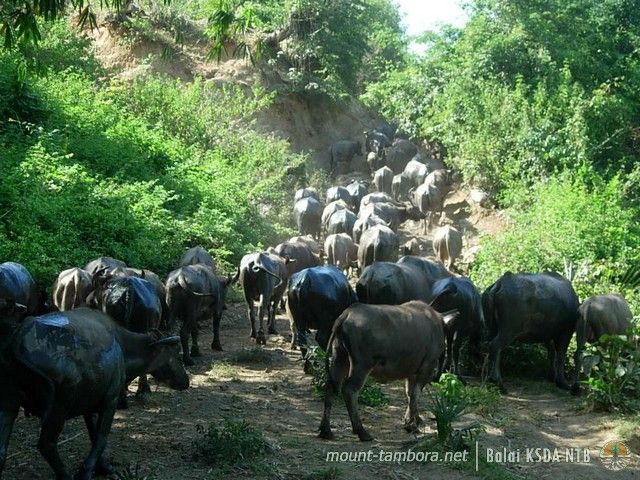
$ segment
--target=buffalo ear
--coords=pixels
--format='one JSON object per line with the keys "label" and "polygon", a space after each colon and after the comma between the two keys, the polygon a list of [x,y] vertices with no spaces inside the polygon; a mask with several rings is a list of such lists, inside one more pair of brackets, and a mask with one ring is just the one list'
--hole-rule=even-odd
{"label": "buffalo ear", "polygon": [[170,336],[153,342],[150,346],[154,347],[157,346],[175,346],[179,345],[180,341],[180,337],[178,336]]}

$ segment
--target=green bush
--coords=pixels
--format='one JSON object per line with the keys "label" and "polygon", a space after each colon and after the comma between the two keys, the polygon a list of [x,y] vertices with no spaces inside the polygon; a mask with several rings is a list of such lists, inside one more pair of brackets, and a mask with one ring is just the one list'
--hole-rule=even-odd
{"label": "green bush", "polygon": [[[308,366],[305,371],[312,376],[312,383],[314,394],[320,398],[324,398],[327,379],[326,360],[326,352],[318,347],[308,354],[307,358]],[[368,377],[358,395],[358,403],[363,406],[376,407],[387,405],[389,400],[380,387],[371,377]]]}
{"label": "green bush", "polygon": [[243,420],[224,419],[222,425],[211,424],[206,428],[200,425],[197,426],[197,430],[200,435],[193,441],[195,459],[214,466],[218,469],[223,469],[231,467],[255,467],[268,452],[272,451],[272,447],[261,432]]}
{"label": "green bush", "polygon": [[635,343],[621,336],[603,335],[596,344],[588,348],[584,358],[585,368],[591,367],[589,377],[585,382],[588,388],[586,397],[587,405],[594,410],[636,412],[640,406],[640,354]]}

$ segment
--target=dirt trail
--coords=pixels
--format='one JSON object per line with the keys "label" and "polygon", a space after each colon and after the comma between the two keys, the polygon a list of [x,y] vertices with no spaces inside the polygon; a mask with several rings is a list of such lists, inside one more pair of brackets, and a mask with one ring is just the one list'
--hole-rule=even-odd
{"label": "dirt trail", "polygon": [[[238,354],[255,348],[248,336],[248,325],[244,305],[232,304],[223,319],[223,352],[213,352],[207,348],[212,338],[206,325],[201,343],[203,355],[191,369],[192,387],[186,392],[174,392],[160,386],[142,403],[132,400],[130,410],[118,412],[109,441],[108,454],[119,468],[139,462],[143,472],[155,471],[159,480],[228,478],[239,479],[267,478],[304,479],[314,472],[328,474],[333,466],[341,473],[339,478],[368,479],[374,476],[385,479],[477,478],[473,470],[460,470],[449,464],[417,463],[396,464],[368,463],[329,463],[325,461],[327,451],[401,450],[415,437],[402,430],[402,417],[406,406],[403,385],[398,382],[382,386],[389,399],[389,405],[378,408],[361,407],[363,420],[376,440],[370,444],[360,443],[351,432],[346,409],[340,403],[334,408],[333,423],[337,440],[325,441],[316,438],[322,407],[321,401],[312,394],[311,378],[303,373],[299,352],[289,350],[288,321],[282,316],[278,316],[278,328],[282,335],[270,335],[260,363],[238,363]],[[495,412],[484,417],[469,414],[464,421],[479,420],[487,426],[487,432],[480,437],[481,446],[507,447],[509,440],[513,448],[538,447],[589,447],[594,458],[589,464],[517,464],[508,469],[527,478],[610,479],[612,473],[603,467],[597,457],[597,450],[605,441],[616,437],[608,423],[608,416],[577,411],[580,400],[556,389],[546,382],[518,381],[506,378],[512,393],[501,398]],[[245,419],[264,432],[275,448],[260,471],[235,471],[222,475],[192,458],[192,440],[198,436],[196,426],[220,421],[225,416],[235,419]],[[20,415],[14,429],[4,478],[14,480],[48,479],[52,477],[47,465],[35,449],[38,431],[37,420]],[[62,436],[61,453],[68,465],[77,467],[88,450],[88,439],[81,419],[68,421]],[[614,475],[619,479],[637,478],[639,462],[635,455],[634,465]],[[435,426],[432,419],[427,419],[425,430],[419,435],[433,435]],[[216,376],[211,373],[212,362],[218,365]],[[426,400],[424,395],[421,402],[423,413]]]}

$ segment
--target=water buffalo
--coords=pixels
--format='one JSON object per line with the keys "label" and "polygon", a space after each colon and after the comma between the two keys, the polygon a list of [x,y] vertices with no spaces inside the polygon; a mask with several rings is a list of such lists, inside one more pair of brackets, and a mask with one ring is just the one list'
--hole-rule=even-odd
{"label": "water buffalo", "polygon": [[383,192],[373,192],[364,196],[361,200],[360,205],[360,209],[372,204],[379,203],[388,203],[395,204],[399,206],[403,205],[397,202],[390,194]]}
{"label": "water buffalo", "polygon": [[[138,333],[146,333],[154,329],[159,329],[162,313],[162,304],[155,288],[149,281],[136,277],[130,276],[112,278],[98,288],[94,293],[95,306],[111,317],[118,324],[130,331]],[[140,377],[138,385],[138,394],[143,394],[151,391],[145,375]],[[121,400],[121,407],[126,409],[126,394],[123,389],[123,396]]]}
{"label": "water buffalo", "polygon": [[428,303],[432,298],[432,288],[435,282],[450,275],[441,263],[425,258],[406,256],[395,263],[386,261],[373,263],[363,270],[361,276],[356,283],[356,292],[361,302],[372,304],[401,304],[413,300],[421,300]]}
{"label": "water buffalo", "polygon": [[409,141],[404,139],[396,139],[391,146],[384,149],[384,154],[386,165],[392,169],[394,174],[401,173],[404,169],[409,161],[418,153],[417,147]]}
{"label": "water buffalo", "polygon": [[365,140],[365,149],[368,154],[372,152],[377,154],[381,152],[384,148],[392,145],[392,140],[385,134],[381,132],[376,130],[363,132]]}
{"label": "water buffalo", "polygon": [[388,227],[381,225],[377,225],[365,231],[362,235],[358,250],[358,265],[361,270],[374,262],[387,261],[397,261],[399,244],[397,235]]}
{"label": "water buffalo", "polygon": [[93,278],[91,274],[84,270],[79,268],[72,268],[63,271],[59,274],[52,287],[52,298],[55,308],[60,311],[70,310],[85,304],[87,298],[93,289]]}
{"label": "water buffalo", "polygon": [[632,326],[633,315],[628,304],[622,296],[614,294],[593,296],[585,300],[579,307],[579,316],[576,327],[576,350],[574,354],[575,370],[575,379],[571,392],[575,394],[579,392],[579,380],[582,367],[582,355],[586,342],[595,343],[603,334],[616,335],[625,335]]}
{"label": "water buffalo", "polygon": [[[360,141],[353,141],[343,140],[332,144],[329,150],[330,160],[330,174],[333,175],[336,173],[336,169],[343,170],[346,165],[349,165],[355,155],[362,156],[363,154],[362,149],[362,145]],[[337,167],[341,164],[341,168]]]}
{"label": "water buffalo", "polygon": [[216,273],[216,265],[214,260],[211,254],[201,246],[196,246],[187,250],[182,256],[177,267],[181,267],[189,265],[197,265],[195,264],[204,265],[210,267],[213,272]]}
{"label": "water buffalo", "polygon": [[301,235],[311,235],[316,238],[320,238],[321,226],[321,218],[323,209],[319,201],[312,197],[306,197],[296,202],[294,206],[294,216],[298,230]]}
{"label": "water buffalo", "polygon": [[480,360],[480,351],[479,347],[484,325],[484,320],[481,297],[475,286],[469,279],[462,277],[449,277],[438,280],[434,283],[431,294],[432,295],[431,306],[442,313],[456,309],[460,314],[445,326],[446,344],[446,360],[442,369],[447,371],[453,362],[454,374],[460,376],[459,355],[461,346],[465,338],[469,338],[470,346],[470,353],[479,364]]}
{"label": "water buffalo", "polygon": [[300,242],[306,244],[312,252],[316,255],[321,256],[321,250],[319,244],[315,241],[311,235],[305,235],[292,237],[287,242],[292,243]]}
{"label": "water buffalo", "polygon": [[390,225],[371,211],[359,217],[354,224],[353,229],[352,237],[355,243],[359,244],[362,235],[365,231],[374,226],[379,225],[389,226]]}
{"label": "water buffalo", "polygon": [[326,230],[328,221],[331,216],[338,210],[348,210],[349,208],[348,204],[342,200],[338,200],[330,203],[331,204],[326,205],[322,213],[321,219],[323,228]]}
{"label": "water buffalo", "polygon": [[385,166],[386,159],[384,155],[384,150],[378,153],[374,152],[368,152],[366,159],[366,163],[372,176],[374,175],[375,171]]}
{"label": "water buffalo", "polygon": [[412,202],[420,211],[424,216],[424,224],[423,231],[425,235],[432,224],[435,218],[439,219],[444,209],[445,194],[437,187],[429,183],[422,183],[414,192],[413,190]]}
{"label": "water buffalo", "polygon": [[353,230],[357,217],[354,213],[348,210],[339,210],[334,212],[328,220],[326,226],[326,230],[327,234],[346,233],[350,236],[353,234]]}
{"label": "water buffalo", "polygon": [[426,177],[424,183],[436,186],[445,196],[451,191],[455,182],[456,177],[452,170],[446,169],[438,169],[429,173]]}
{"label": "water buffalo", "polygon": [[403,201],[408,199],[409,191],[411,187],[411,180],[404,172],[396,175],[392,178],[392,194],[396,201]]}
{"label": "water buffalo", "polygon": [[424,182],[428,174],[428,166],[418,160],[419,156],[414,156],[406,165],[403,172],[409,179],[412,187],[417,187]]}
{"label": "water buffalo", "polygon": [[514,274],[508,271],[482,294],[483,311],[489,334],[489,371],[490,379],[497,384],[502,392],[506,392],[500,373],[500,353],[514,341],[529,343],[542,343],[547,346],[553,379],[558,387],[565,389],[570,388],[566,380],[564,371],[567,348],[576,326],[579,304],[577,296],[570,282],[562,276],[554,272]]}
{"label": "water buffalo", "polygon": [[357,255],[358,247],[354,242],[350,236],[345,233],[331,234],[325,240],[324,248],[327,258],[327,264],[334,265],[342,271],[345,272],[356,263],[357,265]]}
{"label": "water buffalo", "polygon": [[0,265],[0,299],[8,300],[26,307],[22,313],[16,317],[16,321],[27,315],[33,315],[43,313],[47,310],[46,297],[36,284],[28,270],[23,265],[13,262],[5,262]]}
{"label": "water buffalo", "polygon": [[385,166],[374,172],[373,181],[374,188],[378,191],[390,194],[392,193],[393,171],[389,167]]}
{"label": "water buffalo", "polygon": [[405,379],[408,407],[404,417],[405,430],[415,432],[422,421],[418,414],[417,398],[424,387],[432,378],[445,347],[443,326],[454,314],[444,316],[422,301],[412,301],[398,306],[355,304],[346,309],[336,320],[327,348],[327,378],[324,401],[324,411],[320,427],[320,438],[333,439],[330,423],[330,416],[333,400],[343,382],[342,391],[351,421],[353,431],[361,441],[369,441],[373,439],[364,429],[359,416],[357,402],[359,392],[369,374],[381,381]]}
{"label": "water buffalo", "polygon": [[293,274],[303,269],[317,266],[322,263],[319,255],[315,254],[308,244],[305,242],[293,242],[287,241],[278,245],[273,249],[269,249],[268,252],[278,255],[286,262],[287,278],[288,278]]}
{"label": "water buffalo", "polygon": [[462,251],[462,236],[458,230],[452,226],[446,225],[447,226],[440,227],[434,234],[432,242],[434,252],[436,256],[442,263],[446,265],[449,270],[453,270],[455,261],[460,255]]}
{"label": "water buffalo", "polygon": [[93,260],[86,264],[86,266],[82,269],[93,275],[100,271],[108,271],[115,268],[126,268],[127,266],[123,261],[112,258],[113,257],[104,256]]}
{"label": "water buffalo", "polygon": [[389,141],[393,143],[397,129],[397,125],[395,123],[383,122],[376,126],[373,130],[373,132],[378,132],[386,136]]}
{"label": "water buffalo", "polygon": [[40,433],[37,448],[55,473],[57,479],[71,480],[71,476],[59,454],[57,446],[59,436],[67,419],[83,415],[91,443],[91,450],[81,466],[75,479],[90,480],[94,472],[98,475],[111,475],[114,469],[108,462],[104,453],[120,393],[133,378],[149,373],[159,381],[176,390],[186,390],[189,385],[189,378],[178,357],[176,347],[178,341],[176,337],[161,339],[156,334],[135,334],[117,325],[103,313],[84,308],[69,311],[52,313],[37,317],[27,317],[15,333],[12,341],[0,354],[4,361],[0,377],[0,477],[4,466],[10,434],[20,407],[40,419]]}
{"label": "water buffalo", "polygon": [[307,344],[306,335],[309,329],[317,330],[315,338],[319,346],[326,350],[331,330],[335,321],[344,310],[358,300],[345,275],[334,266],[321,266],[302,270],[291,277],[287,293],[287,311],[290,321],[292,336],[291,348],[299,347],[305,356]]}
{"label": "water buffalo", "polygon": [[[171,272],[168,276],[166,283],[166,302],[169,314],[168,323],[170,327],[180,324],[180,334],[184,364],[188,366],[195,365],[191,356],[200,356],[200,351],[198,345],[198,321],[212,318],[213,338],[211,346],[212,350],[222,350],[220,339],[220,324],[225,306],[225,296],[232,279],[216,276],[208,266],[198,264],[181,267]],[[190,335],[192,340],[192,347],[189,351],[189,339]]]}
{"label": "water buffalo", "polygon": [[338,186],[334,186],[327,189],[326,198],[326,204],[330,204],[330,203],[338,200],[342,200],[348,205],[352,204],[352,199],[350,194],[348,190],[344,187]]}
{"label": "water buffalo", "polygon": [[295,192],[294,201],[294,205],[300,200],[304,198],[311,197],[319,202],[320,198],[318,193],[316,189],[312,187],[307,187],[305,188],[299,189]]}
{"label": "water buffalo", "polygon": [[386,222],[392,230],[396,231],[401,224],[410,219],[416,221],[422,219],[423,215],[419,209],[410,204],[400,206],[394,203],[377,202],[361,208],[359,215],[363,217],[370,214],[374,214]]}
{"label": "water buffalo", "polygon": [[[275,313],[276,307],[282,297],[288,280],[286,260],[277,255],[266,252],[256,252],[244,256],[233,282],[239,281],[243,287],[245,299],[248,307],[248,315],[251,325],[250,337],[255,339],[258,344],[266,344],[266,339],[264,331],[264,316],[267,315],[269,333],[275,334]],[[257,312],[259,323],[259,329],[256,333],[256,313],[254,307],[254,302],[259,302]]]}
{"label": "water buffalo", "polygon": [[354,180],[346,187],[351,197],[351,204],[356,214],[359,210],[362,198],[367,195],[368,191],[368,185],[360,180]]}
{"label": "water buffalo", "polygon": [[402,255],[420,256],[423,252],[424,248],[420,241],[413,237],[402,245]]}

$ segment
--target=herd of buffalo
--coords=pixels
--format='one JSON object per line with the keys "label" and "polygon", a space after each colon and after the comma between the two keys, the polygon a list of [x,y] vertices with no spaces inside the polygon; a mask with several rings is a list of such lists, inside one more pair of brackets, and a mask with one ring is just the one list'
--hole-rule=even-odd
{"label": "herd of buffalo", "polygon": [[[411,141],[394,138],[395,128],[387,123],[365,134],[365,149],[373,177],[371,182],[357,181],[329,188],[323,200],[314,188],[302,188],[295,193],[294,216],[300,234],[272,248],[244,255],[234,276],[219,276],[214,258],[202,247],[189,248],[164,282],[150,270],[129,268],[124,262],[104,256],[83,266],[62,271],[46,296],[23,265],[12,262],[0,263],[0,477],[5,463],[9,438],[20,408],[42,421],[38,449],[60,480],[72,478],[58,452],[57,441],[67,418],[83,416],[92,446],[76,477],[83,479],[113,472],[104,452],[116,408],[126,408],[128,383],[138,377],[138,394],[150,392],[146,374],[178,391],[190,387],[186,370],[200,354],[198,335],[200,321],[212,321],[214,350],[222,350],[220,326],[228,288],[236,282],[243,288],[253,340],[262,346],[276,330],[276,310],[285,307],[291,326],[291,346],[307,354],[309,330],[315,330],[316,343],[327,352],[327,380],[320,437],[331,438],[330,415],[333,399],[341,388],[355,433],[362,440],[371,440],[359,419],[357,397],[368,374],[381,381],[405,379],[408,405],[404,420],[406,430],[415,431],[420,423],[416,399],[424,386],[440,372],[451,369],[460,375],[459,355],[462,342],[468,341],[470,355],[480,358],[481,350],[488,350],[489,378],[505,391],[500,372],[500,353],[513,342],[543,343],[548,348],[552,379],[561,388],[577,392],[584,343],[596,341],[602,334],[624,334],[631,325],[632,314],[625,300],[616,294],[592,297],[580,304],[570,281],[555,272],[504,274],[481,295],[469,279],[457,274],[455,261],[462,251],[462,235],[449,224],[436,229],[431,240],[436,258],[421,257],[421,242],[415,238],[401,246],[396,229],[407,220],[423,220],[425,233],[440,222],[445,198],[458,179],[451,170],[430,168]],[[344,141],[330,147],[332,173],[347,168],[354,155],[363,155],[361,143]],[[570,383],[565,376],[565,356],[574,331],[577,336],[574,377]],[[179,338],[166,333],[179,330]]]}

